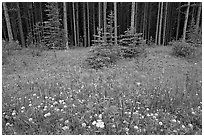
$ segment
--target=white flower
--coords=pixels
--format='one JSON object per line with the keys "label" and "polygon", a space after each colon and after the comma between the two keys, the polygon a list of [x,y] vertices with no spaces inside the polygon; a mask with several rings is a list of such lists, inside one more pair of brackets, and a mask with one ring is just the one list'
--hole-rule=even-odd
{"label": "white flower", "polygon": [[159,122],[159,125],[163,125],[163,123],[161,122]]}
{"label": "white flower", "polygon": [[13,110],[12,114],[13,116],[17,113],[15,112],[17,111]]}
{"label": "white flower", "polygon": [[86,123],[82,123],[82,127],[86,127]]}
{"label": "white flower", "polygon": [[67,126],[62,127],[63,130],[66,130],[70,128]]}
{"label": "white flower", "polygon": [[29,107],[33,106],[31,105],[33,104],[29,104]]}
{"label": "white flower", "polygon": [[100,120],[97,120],[96,127],[103,128],[105,127],[104,122]]}
{"label": "white flower", "polygon": [[49,113],[47,113],[43,116],[46,117],[51,116],[51,115],[50,111]]}
{"label": "white flower", "polygon": [[139,129],[138,126],[134,126],[134,129],[137,129],[135,130]]}
{"label": "white flower", "polygon": [[69,120],[67,120],[63,123],[68,124],[69,122]]}
{"label": "white flower", "polygon": [[21,106],[21,109],[25,109],[24,105],[22,108]]}
{"label": "white flower", "polygon": [[183,126],[182,124],[182,128],[185,128],[184,124]]}
{"label": "white flower", "polygon": [[36,93],[34,93],[33,96],[36,96]]}
{"label": "white flower", "polygon": [[129,130],[129,128],[125,128],[125,131],[128,132]]}
{"label": "white flower", "polygon": [[96,121],[94,121],[93,120],[92,125],[95,125],[96,123]]}
{"label": "white flower", "polygon": [[67,108],[67,105],[64,105],[64,108]]}
{"label": "white flower", "polygon": [[192,124],[188,124],[189,127],[192,128],[193,128],[193,125]]}
{"label": "white flower", "polygon": [[102,119],[102,114],[99,114],[98,118],[99,116],[99,119]]}
{"label": "white flower", "polygon": [[174,119],[172,119],[172,122],[176,122],[176,120]]}
{"label": "white flower", "polygon": [[33,119],[31,118],[27,119],[31,122]]}
{"label": "white flower", "polygon": [[112,127],[115,128],[116,127],[113,123]]}

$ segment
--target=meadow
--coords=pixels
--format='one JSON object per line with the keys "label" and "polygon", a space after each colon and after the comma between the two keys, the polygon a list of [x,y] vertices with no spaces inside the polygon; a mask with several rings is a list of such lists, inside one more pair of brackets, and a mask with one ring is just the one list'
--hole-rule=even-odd
{"label": "meadow", "polygon": [[85,135],[161,135],[189,135],[202,134],[202,66],[201,59],[191,61],[181,58],[173,56],[171,47],[167,46],[160,46],[147,48],[147,57],[120,60],[114,65],[99,70],[89,69],[83,66],[84,60],[88,54],[89,48],[85,48],[71,49],[67,51],[43,51],[42,56],[32,56],[29,51],[25,49],[18,51],[14,51],[8,58],[8,63],[2,66],[2,133],[7,135],[12,134],[17,135],[21,134],[38,135],[76,135],[80,134]]}

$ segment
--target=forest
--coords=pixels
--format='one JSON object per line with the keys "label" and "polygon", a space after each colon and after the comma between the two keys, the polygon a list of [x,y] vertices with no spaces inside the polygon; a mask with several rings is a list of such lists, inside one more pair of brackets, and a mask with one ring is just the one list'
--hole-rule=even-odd
{"label": "forest", "polygon": [[2,134],[7,135],[130,135],[202,135],[202,2],[2,2],[2,119]]}

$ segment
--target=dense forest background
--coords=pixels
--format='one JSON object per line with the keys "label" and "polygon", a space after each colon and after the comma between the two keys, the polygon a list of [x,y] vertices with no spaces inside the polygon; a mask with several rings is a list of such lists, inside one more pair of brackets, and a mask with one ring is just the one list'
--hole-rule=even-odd
{"label": "dense forest background", "polygon": [[[87,47],[92,45],[95,38],[94,35],[98,34],[98,28],[102,28],[104,33],[106,25],[106,19],[111,12],[115,11],[115,16],[114,20],[116,23],[117,28],[116,35],[119,36],[129,29],[133,29],[135,33],[143,33],[143,39],[148,43],[153,43],[167,45],[171,40],[187,39],[185,35],[192,30],[201,33],[202,21],[201,3],[197,2],[124,2],[84,2],[68,2],[64,3],[60,2],[56,3],[36,2],[7,2],[3,3],[2,22],[2,38],[7,41],[11,39],[19,41],[22,46],[26,47],[32,44],[41,43],[48,41],[47,44],[58,40],[64,44],[59,45],[66,45],[66,47]],[[53,32],[57,32],[56,36],[50,36]],[[53,28],[58,28],[58,32]],[[68,43],[66,43],[68,39]]]}

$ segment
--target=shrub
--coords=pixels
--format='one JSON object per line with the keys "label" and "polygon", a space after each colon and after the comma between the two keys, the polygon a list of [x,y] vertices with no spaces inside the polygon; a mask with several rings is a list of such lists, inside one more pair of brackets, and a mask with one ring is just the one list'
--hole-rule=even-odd
{"label": "shrub", "polygon": [[90,49],[89,54],[88,58],[85,60],[85,64],[89,67],[95,69],[99,69],[106,66],[107,67],[112,64],[116,63],[116,61],[120,58],[120,54],[119,50],[116,46],[104,45],[98,45],[100,46],[96,46]]}
{"label": "shrub", "polygon": [[182,57],[189,58],[193,57],[194,53],[195,55],[195,50],[196,48],[190,44],[185,42],[182,42],[176,41],[172,43],[173,49],[172,47],[173,53],[173,55]]}

